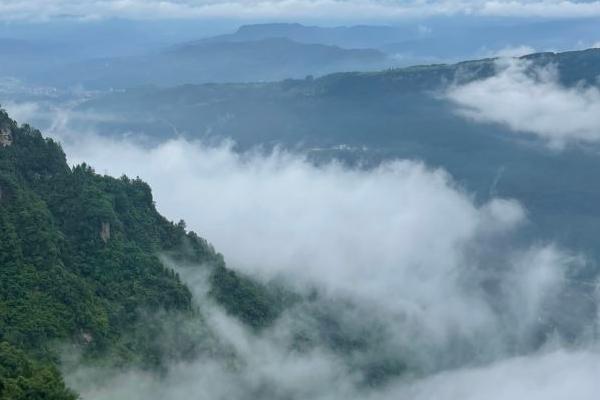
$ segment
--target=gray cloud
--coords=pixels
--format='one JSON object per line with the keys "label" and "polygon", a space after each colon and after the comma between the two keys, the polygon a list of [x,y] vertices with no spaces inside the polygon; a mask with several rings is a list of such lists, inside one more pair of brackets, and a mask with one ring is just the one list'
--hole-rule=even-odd
{"label": "gray cloud", "polygon": [[508,59],[498,61],[498,71],[495,76],[452,87],[446,93],[449,100],[458,106],[458,113],[475,121],[505,124],[514,131],[534,134],[547,141],[549,145],[558,148],[572,142],[597,142],[600,138],[600,90],[596,87],[577,86],[573,87],[564,87],[558,80],[557,72],[552,67],[532,69],[528,61]]}
{"label": "gray cloud", "polygon": [[52,2],[37,0],[5,0],[0,3],[0,14],[4,20],[17,19],[35,20],[51,18],[55,16],[73,15],[83,19],[92,19],[110,17],[152,19],[177,18],[219,18],[250,19],[312,18],[347,19],[354,20],[358,14],[364,19],[383,19],[445,15],[466,15],[563,18],[568,17],[587,17],[600,15],[600,2],[596,1],[581,2],[577,1],[533,0],[514,1],[510,0],[444,0],[428,2],[412,1],[405,2],[395,1],[390,2],[375,0],[253,0],[215,1],[171,0],[164,1],[154,0],[127,0],[87,1],[61,0]]}

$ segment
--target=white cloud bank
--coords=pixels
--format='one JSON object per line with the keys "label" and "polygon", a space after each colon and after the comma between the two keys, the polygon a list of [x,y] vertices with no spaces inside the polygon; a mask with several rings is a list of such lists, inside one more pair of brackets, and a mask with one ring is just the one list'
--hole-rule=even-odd
{"label": "white cloud bank", "polygon": [[[444,349],[454,340],[485,340],[490,354],[502,348],[508,337],[514,343],[529,343],[548,306],[548,301],[562,292],[566,270],[579,261],[550,246],[524,247],[501,244],[527,219],[518,201],[496,199],[479,206],[441,170],[432,170],[415,161],[394,161],[371,170],[349,169],[335,163],[315,167],[301,157],[285,153],[236,155],[228,146],[208,147],[181,139],[167,142],[152,148],[142,148],[129,141],[84,136],[65,143],[71,162],[84,161],[111,175],[139,175],[152,186],[160,211],[172,219],[184,218],[190,227],[212,242],[232,267],[265,279],[283,277],[301,287],[316,286],[333,297],[352,298],[402,322],[402,334],[396,338],[398,343],[417,342]],[[491,299],[480,286],[485,280],[498,283],[498,293]],[[501,303],[502,312],[493,311]]]}
{"label": "white cloud bank", "polygon": [[[228,146],[210,147],[178,138],[153,147],[140,147],[130,140],[102,138],[91,134],[70,134],[68,113],[62,113],[48,133],[62,140],[71,163],[86,161],[102,174],[140,176],[152,186],[159,210],[172,219],[184,218],[190,227],[208,239],[225,257],[229,266],[260,278],[281,277],[301,287],[318,287],[328,300],[349,299],[358,306],[339,309],[337,317],[348,321],[348,328],[377,326],[380,356],[404,356],[420,373],[419,378],[402,378],[377,391],[361,387],[350,360],[319,345],[307,353],[290,350],[296,326],[311,330],[311,315],[299,314],[284,315],[275,326],[259,336],[249,332],[217,309],[206,310],[208,323],[239,357],[239,368],[229,368],[220,360],[201,358],[188,364],[173,365],[162,379],[135,370],[96,380],[105,371],[78,370],[68,380],[90,400],[121,398],[182,400],[193,398],[258,398],[274,392],[273,398],[304,399],[483,399],[558,399],[576,388],[579,399],[591,399],[595,393],[599,358],[594,351],[582,349],[573,353],[562,349],[558,332],[555,350],[531,355],[540,334],[560,324],[562,315],[572,315],[577,306],[571,302],[585,293],[566,293],[568,272],[582,261],[550,245],[527,245],[514,240],[514,234],[526,220],[526,210],[515,200],[495,199],[479,205],[442,170],[433,170],[415,161],[394,161],[371,170],[349,169],[335,163],[316,166],[297,155],[282,152],[236,154]],[[187,277],[198,300],[206,287]],[[594,328],[594,317],[587,316],[586,324]]]}
{"label": "white cloud bank", "polygon": [[[346,316],[359,325],[383,320],[381,344],[386,357],[406,354],[426,375],[418,378],[401,378],[380,389],[361,388],[358,376],[346,359],[321,346],[307,352],[290,351],[295,326],[310,326],[310,317],[293,314],[257,337],[217,310],[208,310],[207,320],[219,337],[234,348],[242,367],[232,370],[219,360],[203,358],[171,367],[168,374],[160,379],[139,371],[120,372],[95,388],[88,385],[98,377],[97,371],[80,370],[68,380],[90,400],[119,398],[183,400],[193,398],[242,398],[262,395],[275,398],[406,400],[525,399],[565,399],[574,392],[582,400],[595,398],[600,357],[593,350],[565,351],[557,344],[557,349],[531,355],[529,344],[548,314],[559,321],[561,312],[569,313],[573,308],[564,296],[566,271],[580,262],[551,246],[524,247],[517,243],[502,244],[526,218],[524,209],[515,201],[496,199],[479,206],[441,170],[432,170],[415,161],[395,161],[370,171],[347,169],[335,163],[317,167],[298,156],[284,153],[238,155],[225,146],[214,148],[177,139],[152,148],[141,148],[128,141],[87,136],[64,142],[72,163],[84,160],[112,174],[139,175],[153,186],[159,208],[171,218],[184,217],[190,226],[214,243],[225,255],[229,265],[256,276],[284,276],[300,285],[311,284],[321,288],[332,298],[348,298],[360,305]],[[496,282],[497,294],[491,295],[481,287],[482,282]],[[187,277],[199,299],[204,288]],[[516,346],[529,355],[512,358]]]}
{"label": "white cloud bank", "polygon": [[498,64],[498,71],[496,75],[489,78],[451,87],[446,94],[448,99],[457,105],[459,114],[476,121],[505,124],[514,131],[534,134],[547,141],[550,146],[560,148],[571,142],[598,142],[600,138],[600,90],[595,86],[587,87],[582,86],[564,87],[558,80],[557,72],[550,67],[532,69],[528,62],[520,60],[500,60]]}
{"label": "white cloud bank", "polygon": [[485,367],[460,370],[441,374],[398,389],[394,396],[382,397],[387,398],[422,400],[446,399],[451,400],[526,400],[565,400],[569,399],[586,400],[596,399],[600,388],[600,381],[596,378],[600,372],[600,354],[595,350],[572,352],[560,350],[528,357],[518,357],[493,364]]}
{"label": "white cloud bank", "polygon": [[219,18],[252,19],[262,18],[283,19],[305,18],[356,19],[357,15],[362,18],[387,20],[395,18],[436,16],[441,15],[465,15],[563,18],[600,16],[600,1],[544,0],[450,0],[428,1],[337,0],[206,0],[202,1],[188,0],[117,0],[94,1],[60,0],[53,1],[31,0],[2,0],[0,4],[0,19],[9,20],[14,19],[37,20],[67,15],[78,16],[85,19],[113,17],[151,19],[178,18]]}
{"label": "white cloud bank", "polygon": [[224,325],[220,328],[233,330],[238,342],[236,348],[242,357],[243,366],[239,369],[229,369],[216,359],[202,358],[193,362],[174,365],[161,377],[139,371],[119,371],[113,372],[84,368],[67,377],[67,383],[81,391],[84,400],[126,399],[131,400],[178,400],[247,399],[251,398],[336,400],[341,398],[351,400],[482,400],[596,400],[600,384],[597,378],[600,371],[600,355],[595,348],[580,349],[575,351],[557,349],[532,355],[509,358],[481,366],[455,369],[416,379],[400,379],[381,388],[364,388],[356,385],[356,378],[343,362],[333,354],[319,350],[303,354],[286,350],[275,336],[257,338],[242,332],[224,316],[220,316]]}

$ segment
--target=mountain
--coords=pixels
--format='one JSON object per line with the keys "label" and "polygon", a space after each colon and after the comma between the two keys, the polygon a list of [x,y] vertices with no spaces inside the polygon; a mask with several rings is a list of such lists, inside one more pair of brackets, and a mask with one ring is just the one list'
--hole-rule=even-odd
{"label": "mountain", "polygon": [[[188,22],[165,22],[110,20],[81,25],[70,23],[29,26],[16,23],[0,29],[0,55],[4,46],[7,52],[0,70],[0,77],[12,77],[40,86],[55,86],[59,88],[119,89],[144,85],[166,86],[218,82],[244,82],[269,81],[346,71],[362,71],[427,63],[454,62],[459,60],[548,50],[555,51],[594,46],[600,36],[598,18],[580,19],[576,25],[568,20],[534,22],[511,18],[506,19],[458,17],[450,20],[432,18],[393,25],[309,26],[296,23],[276,23],[244,25],[231,33],[215,34],[231,29],[231,25],[201,26]],[[15,50],[20,56],[11,57]]]}
{"label": "mountain", "polygon": [[[447,62],[527,51],[561,51],[567,49],[591,47],[600,37],[598,18],[581,18],[575,25],[568,18],[537,22],[519,18],[456,17],[452,19],[428,18],[387,25],[314,26],[295,23],[273,23],[244,25],[236,28],[231,21],[227,23],[183,21],[135,21],[124,19],[104,19],[81,24],[75,19],[29,23],[15,21],[0,28],[0,55],[5,54],[0,70],[0,78],[12,77],[42,86],[76,87],[81,84],[94,89],[131,87],[146,84],[164,86],[191,83],[260,81],[293,78],[344,71],[381,69],[385,67]],[[290,69],[289,73],[262,59],[265,53],[271,54],[281,63],[293,52],[295,60],[286,64]],[[196,60],[185,59],[178,60],[173,49],[195,47]],[[256,56],[236,47],[227,47],[226,43],[245,43],[257,52]],[[238,68],[234,63],[247,56],[248,60]],[[294,43],[270,43],[278,39],[286,39]],[[334,47],[349,50],[338,60],[340,51]],[[321,45],[327,48],[303,47],[299,45]],[[300,61],[307,56],[317,64]],[[322,62],[317,55],[330,53]],[[356,53],[356,49],[367,50],[367,53]]]}
{"label": "mountain", "polygon": [[164,54],[170,59],[182,62],[196,63],[196,75],[191,75],[185,84],[200,80],[209,82],[232,81],[257,81],[281,79],[292,77],[303,77],[309,74],[322,74],[335,71],[375,68],[385,65],[387,58],[382,52],[370,49],[348,49],[330,45],[298,43],[288,38],[262,38],[240,42],[204,42],[184,44],[168,50]]}
{"label": "mountain", "polygon": [[306,64],[313,63],[330,68],[338,63],[341,68],[346,63],[348,68],[353,63],[373,63],[385,61],[385,57],[380,51],[369,49],[344,49],[336,46],[316,44],[304,44],[285,38],[272,38],[266,37],[240,42],[236,41],[219,43],[213,41],[185,44],[168,51],[167,54],[174,57],[186,57],[192,59],[212,58],[227,55],[239,58],[230,60],[234,62],[258,62],[266,64],[279,62],[292,67],[303,60]]}
{"label": "mountain", "polygon": [[[591,144],[584,149],[577,147],[558,152],[548,151],[534,136],[518,135],[502,124],[475,122],[458,114],[455,105],[442,95],[449,86],[491,77],[496,74],[496,59],[487,59],[448,65],[435,65],[397,69],[371,73],[336,73],[318,79],[292,80],[259,84],[187,85],[164,89],[143,88],[111,94],[82,104],[78,111],[95,112],[112,118],[92,125],[101,133],[134,132],[150,135],[158,141],[180,134],[195,139],[213,140],[226,137],[234,139],[240,151],[257,145],[270,146],[278,145],[304,151],[317,160],[336,157],[368,165],[395,158],[421,159],[430,165],[443,167],[480,198],[485,199],[493,193],[522,200],[531,214],[531,229],[539,231],[541,236],[586,251],[597,252],[596,239],[600,232],[600,190],[589,183],[600,164]],[[600,49],[563,53],[540,53],[525,57],[520,61],[532,63],[530,68],[556,66],[562,85],[575,88],[578,83],[594,84],[600,73]],[[565,207],[572,211],[568,218],[564,214]],[[126,123],[121,122],[125,114],[129,117]]]}
{"label": "mountain", "polygon": [[[192,303],[192,294],[176,272],[164,263],[164,258],[203,268],[210,276],[210,294],[223,308],[252,328],[259,329],[276,317],[276,301],[264,287],[226,268],[223,259],[205,240],[186,230],[183,221],[175,224],[166,220],[156,211],[149,186],[140,180],[123,177],[117,179],[96,174],[89,165],[68,166],[60,145],[26,125],[20,127],[0,110],[0,400],[39,399],[63,400],[76,398],[75,394],[66,388],[59,371],[59,356],[67,345],[69,353],[80,353],[86,362],[102,362],[118,366],[135,365],[151,369],[159,368],[169,360],[185,359],[195,354],[198,339],[184,321],[203,323]],[[171,345],[159,342],[157,338],[167,329],[178,337]],[[151,317],[161,313],[167,315],[160,320]]]}
{"label": "mountain", "polygon": [[508,47],[525,46],[541,49],[556,49],[572,48],[575,43],[592,44],[596,39],[599,32],[597,18],[582,19],[576,25],[567,20],[544,21],[536,22],[505,19],[472,20],[468,18],[459,18],[453,21],[438,20],[434,19],[390,25],[318,26],[309,26],[296,23],[271,23],[244,25],[240,27],[234,33],[212,36],[203,41],[235,41],[239,42],[273,38],[286,38],[303,43],[316,43],[351,48],[371,48],[384,50],[392,54],[396,53],[441,59],[445,58],[456,59],[480,55],[486,51],[493,52]]}
{"label": "mountain", "polygon": [[385,54],[379,51],[370,49],[344,49],[339,47],[319,44],[305,44],[282,38],[266,38],[257,40],[241,42],[219,42],[213,41],[184,44],[170,47],[163,51],[143,56],[118,58],[96,59],[70,65],[62,69],[63,73],[59,74],[52,70],[40,81],[61,86],[68,85],[83,85],[88,88],[124,88],[145,85],[155,85],[164,86],[191,83],[268,81],[303,77],[314,74],[319,75],[341,70],[361,70],[383,68],[389,61]]}
{"label": "mountain", "polygon": [[[315,79],[287,79],[279,82],[184,85],[167,88],[135,88],[99,96],[81,104],[76,111],[99,111],[111,116],[130,116],[122,126],[110,120],[100,126],[106,133],[117,132],[124,127],[128,130],[169,137],[173,132],[166,120],[176,126],[178,132],[196,138],[205,131],[217,136],[230,135],[242,148],[261,143],[316,146],[350,143],[354,144],[387,145],[397,140],[404,142],[415,134],[421,140],[450,138],[439,133],[438,120],[447,120],[450,129],[457,124],[468,131],[480,131],[480,126],[469,123],[455,114],[448,103],[440,95],[449,86],[492,77],[497,73],[497,59],[491,58],[452,64],[437,64],[385,70],[378,72],[359,72],[335,73]],[[578,83],[594,84],[600,71],[600,49],[561,53],[537,53],[522,57],[521,61],[532,63],[530,68],[554,66],[563,85],[572,86]],[[152,117],[159,109],[164,112],[159,119]],[[223,119],[224,114],[230,114],[231,118]]]}
{"label": "mountain", "polygon": [[238,28],[234,33],[215,36],[202,40],[206,42],[241,42],[261,40],[271,38],[286,38],[300,43],[321,44],[351,48],[377,48],[387,44],[402,40],[415,39],[419,37],[419,30],[417,25],[393,26],[359,25],[353,26],[322,27],[318,26],[308,26],[297,23],[267,23],[263,24],[244,25]]}
{"label": "mountain", "polygon": [[534,22],[511,19],[500,19],[474,20],[467,18],[458,18],[452,21],[432,19],[393,25],[365,25],[328,27],[324,26],[308,26],[296,23],[272,23],[243,25],[234,33],[205,38],[204,42],[240,42],[273,38],[285,38],[303,43],[314,43],[339,46],[346,48],[368,48],[380,50],[395,58],[398,65],[407,65],[428,62],[444,62],[492,55],[520,48],[556,51],[595,44],[600,32],[597,18],[582,19],[576,25],[567,20]]}

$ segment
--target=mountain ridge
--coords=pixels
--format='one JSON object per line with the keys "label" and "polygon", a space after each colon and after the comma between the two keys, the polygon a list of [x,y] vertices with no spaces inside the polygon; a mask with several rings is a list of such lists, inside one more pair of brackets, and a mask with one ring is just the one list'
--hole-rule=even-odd
{"label": "mountain ridge", "polygon": [[[186,230],[184,222],[171,223],[156,211],[150,187],[139,179],[119,178],[98,175],[86,163],[70,168],[60,145],[27,125],[19,126],[0,109],[0,127],[8,139],[0,147],[0,300],[0,400],[43,398],[51,400],[72,400],[76,395],[66,388],[59,372],[60,345],[82,353],[84,363],[107,362],[118,366],[135,365],[150,369],[159,368],[169,360],[192,357],[199,340],[181,322],[170,327],[155,322],[147,316],[163,312],[175,318],[196,320],[198,312],[192,304],[192,294],[176,272],[161,261],[162,256],[204,269],[210,276],[210,295],[229,313],[254,329],[259,329],[277,317],[276,299],[262,286],[228,269],[222,256],[205,240]],[[167,346],[157,341],[166,329],[180,336],[176,344]]]}
{"label": "mountain ridge", "polygon": [[70,65],[66,67],[68,72],[62,80],[55,77],[55,71],[49,71],[41,81],[49,81],[59,86],[81,84],[90,88],[124,88],[157,83],[162,86],[167,86],[188,83],[264,81],[272,81],[291,77],[302,78],[308,75],[319,75],[340,70],[362,70],[383,67],[391,61],[382,51],[371,49],[348,49],[333,45],[301,43],[285,38],[263,38],[241,42],[200,41],[171,46],[162,51],[142,56],[98,59]]}
{"label": "mountain ridge", "polygon": [[[125,131],[143,134],[158,142],[174,137],[173,125],[179,134],[190,140],[217,141],[227,137],[235,142],[240,152],[257,146],[275,147],[279,146],[304,152],[318,160],[337,158],[363,165],[376,165],[383,160],[403,158],[424,160],[429,165],[445,168],[468,188],[482,198],[489,196],[491,185],[499,171],[511,166],[502,176],[502,195],[522,199],[536,218],[548,240],[555,240],[584,251],[595,251],[596,222],[600,215],[579,193],[600,199],[600,193],[581,182],[568,179],[568,172],[587,175],[599,165],[593,154],[597,146],[593,144],[569,147],[558,153],[548,152],[544,144],[533,135],[516,133],[502,124],[476,122],[457,113],[456,107],[443,95],[448,88],[492,77],[498,72],[497,59],[490,58],[454,64],[428,65],[372,72],[342,72],[311,79],[293,79],[267,83],[187,85],[161,89],[148,87],[128,90],[93,99],[77,108],[75,112],[95,112],[117,118],[126,110],[127,123],[96,123],[92,126],[98,133],[111,136]],[[535,77],[535,68],[550,68],[557,79],[555,85],[563,85],[568,90],[583,86],[595,87],[600,73],[600,48],[562,53],[537,53],[514,60]],[[559,211],[561,202],[570,204],[580,219],[565,220]],[[561,194],[554,189],[555,181],[548,178],[548,170],[564,181]],[[470,163],[463,162],[465,155],[469,157]]]}

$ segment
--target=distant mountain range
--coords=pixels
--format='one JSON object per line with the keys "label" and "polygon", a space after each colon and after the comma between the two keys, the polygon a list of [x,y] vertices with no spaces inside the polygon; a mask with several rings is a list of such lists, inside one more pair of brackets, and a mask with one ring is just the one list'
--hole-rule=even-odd
{"label": "distant mountain range", "polygon": [[128,87],[153,84],[164,86],[190,83],[268,81],[304,77],[308,75],[321,75],[337,71],[378,69],[386,66],[389,60],[383,52],[370,49],[345,49],[335,46],[299,43],[285,38],[266,38],[252,41],[238,42],[205,41],[174,46],[160,52],[144,56],[98,59],[70,65],[63,69],[65,73],[56,78],[57,74],[51,72],[42,80],[60,85],[82,84],[88,88]]}
{"label": "distant mountain range", "polygon": [[482,55],[487,52],[492,53],[511,47],[526,46],[530,48],[551,50],[570,49],[576,44],[583,46],[592,44],[600,39],[599,19],[588,19],[574,24],[570,21],[553,21],[537,22],[509,20],[501,20],[473,23],[467,20],[460,26],[435,20],[395,25],[366,25],[329,27],[315,26],[308,26],[296,23],[272,23],[248,25],[241,26],[235,33],[215,36],[202,40],[221,42],[227,41],[238,42],[278,37],[292,40],[302,43],[315,43],[339,46],[346,48],[370,48],[382,50],[391,55],[400,54],[408,59],[412,58],[416,62],[421,61],[425,58],[443,60],[453,59],[458,60]]}
{"label": "distant mountain range", "polygon": [[[476,123],[457,114],[455,106],[441,95],[448,85],[492,77],[496,72],[495,59],[486,59],[447,65],[436,65],[405,68],[372,73],[336,73],[317,79],[288,80],[272,83],[187,85],[164,89],[148,88],[132,89],[98,98],[81,105],[79,111],[111,116],[105,122],[93,124],[95,129],[104,134],[136,132],[154,136],[154,140],[164,140],[175,135],[184,135],[188,138],[210,140],[227,137],[236,141],[240,150],[259,145],[279,145],[305,151],[316,159],[341,158],[351,162],[374,163],[393,158],[415,158],[446,169],[469,189],[485,200],[499,171],[503,171],[501,181],[494,189],[502,196],[520,198],[530,210],[535,229],[575,248],[594,249],[600,232],[600,208],[589,204],[591,197],[600,205],[600,189],[590,184],[600,166],[600,159],[592,152],[569,149],[559,152],[549,151],[532,136],[516,135],[505,125],[486,123]],[[594,85],[600,73],[600,49],[563,53],[539,53],[522,58],[533,66],[556,66],[562,83],[570,88],[581,82]],[[566,220],[560,211],[564,206],[573,211]],[[86,121],[73,121],[76,127],[86,128]],[[561,182],[561,192],[555,191],[556,183]],[[585,190],[586,198],[578,195]],[[582,178],[573,180],[574,174]]]}
{"label": "distant mountain range", "polygon": [[294,23],[278,23],[243,25],[232,33],[210,36],[190,41],[178,40],[182,35],[165,38],[162,44],[157,38],[144,42],[142,34],[131,27],[117,24],[115,29],[127,32],[132,41],[124,40],[122,44],[89,41],[90,34],[82,33],[81,43],[75,38],[61,34],[55,38],[29,39],[0,38],[0,53],[5,59],[0,68],[0,77],[15,77],[43,86],[78,87],[93,89],[125,88],[146,85],[169,86],[191,83],[256,82],[303,78],[308,75],[319,76],[334,72],[374,70],[420,64],[450,62],[471,58],[492,57],[499,54],[520,55],[538,50],[555,50],[590,47],[600,40],[600,24],[598,19],[583,19],[574,24],[568,21],[551,21],[532,23],[516,20],[473,21],[466,19],[463,24],[432,20],[389,26],[366,25],[329,27],[310,26]]}
{"label": "distant mountain range", "polygon": [[574,46],[589,46],[600,40],[600,25],[598,19],[587,19],[574,24],[570,21],[552,21],[536,22],[512,20],[499,20],[474,23],[466,19],[462,25],[452,24],[434,20],[421,23],[409,23],[391,26],[379,25],[340,26],[334,27],[308,26],[296,23],[272,23],[241,26],[236,32],[204,39],[203,42],[240,42],[278,37],[292,40],[302,43],[315,43],[338,46],[346,48],[365,48],[378,49],[395,58],[398,65],[415,64],[434,61],[445,62],[484,56],[521,48],[556,51],[570,49]]}
{"label": "distant mountain range", "polygon": [[243,25],[235,33],[215,36],[202,40],[204,42],[240,42],[265,39],[274,37],[285,38],[301,43],[314,43],[351,48],[376,48],[399,41],[416,39],[423,35],[423,29],[419,30],[418,26],[413,25],[399,26],[381,26],[363,25],[330,27],[308,26],[297,23],[267,23],[265,24]]}

